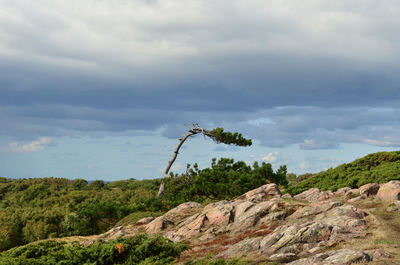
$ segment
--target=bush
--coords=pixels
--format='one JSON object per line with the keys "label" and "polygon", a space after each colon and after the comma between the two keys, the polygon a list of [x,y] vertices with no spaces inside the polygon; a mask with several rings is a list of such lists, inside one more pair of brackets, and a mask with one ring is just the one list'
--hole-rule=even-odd
{"label": "bush", "polygon": [[293,195],[300,193],[311,188],[318,188],[324,190],[330,190],[335,191],[342,187],[346,187],[357,188],[365,184],[374,182],[381,183],[385,183],[391,180],[400,180],[400,151],[396,151],[394,152],[380,152],[368,155],[362,158],[346,164],[343,164],[333,169],[332,168],[325,171],[309,177],[302,181],[298,184],[290,187],[287,191]]}
{"label": "bush", "polygon": [[174,243],[160,236],[154,237],[149,237],[146,235],[137,235],[132,238],[119,238],[115,240],[106,242],[100,241],[88,246],[82,246],[76,242],[69,245],[64,242],[48,241],[44,241],[12,249],[0,254],[0,264],[24,264],[28,265],[45,264],[73,265],[76,264],[96,264],[100,265],[105,264],[170,264],[174,262],[187,247],[187,246],[181,243]]}
{"label": "bush", "polygon": [[186,174],[178,175],[171,174],[171,178],[165,179],[166,187],[164,198],[171,206],[175,206],[186,201],[193,201],[202,202],[206,200],[214,200],[231,199],[267,183],[274,183],[285,186],[287,185],[286,174],[286,166],[282,166],[274,173],[271,164],[263,162],[260,166],[256,161],[252,167],[241,161],[236,162],[232,159],[222,158],[220,160],[212,159],[211,168],[199,169],[197,163],[192,167],[188,165]]}

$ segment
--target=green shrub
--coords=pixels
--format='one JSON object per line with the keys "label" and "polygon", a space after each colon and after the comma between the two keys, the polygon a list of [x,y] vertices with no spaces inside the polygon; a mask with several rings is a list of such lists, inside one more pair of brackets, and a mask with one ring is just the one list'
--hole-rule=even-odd
{"label": "green shrub", "polygon": [[385,183],[391,180],[400,180],[400,151],[396,151],[392,152],[380,152],[368,155],[362,158],[346,164],[343,164],[333,169],[329,169],[314,176],[310,176],[296,185],[290,187],[287,191],[293,195],[314,187],[324,190],[332,190],[334,191],[342,187],[346,187],[357,188],[365,184],[374,182],[381,183]]}
{"label": "green shrub", "polygon": [[214,157],[210,168],[200,169],[196,163],[192,168],[189,164],[187,168],[187,173],[181,175],[171,174],[171,178],[165,179],[166,185],[166,190],[163,198],[168,201],[173,206],[186,201],[195,201],[202,202],[206,200],[215,200],[230,199],[239,196],[248,191],[268,183],[274,183],[285,186],[287,185],[286,174],[286,166],[282,166],[274,173],[271,164],[262,162],[261,167],[256,161],[252,167],[241,161],[235,162],[233,159],[223,158],[217,161]]}
{"label": "green shrub", "polygon": [[27,245],[9,250],[0,254],[0,264],[25,264],[29,265],[44,264],[72,265],[77,264],[96,264],[100,265],[105,264],[170,264],[174,262],[187,247],[181,243],[174,243],[160,236],[154,237],[149,237],[146,235],[137,235],[132,238],[119,238],[115,240],[106,242],[100,241],[88,246],[82,246],[76,242],[68,245],[64,242],[49,241],[45,241]]}

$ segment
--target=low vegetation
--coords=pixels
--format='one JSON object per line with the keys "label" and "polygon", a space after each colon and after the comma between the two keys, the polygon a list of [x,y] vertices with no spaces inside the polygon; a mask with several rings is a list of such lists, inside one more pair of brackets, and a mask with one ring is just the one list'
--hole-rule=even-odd
{"label": "low vegetation", "polygon": [[[248,165],[244,162],[226,158],[212,160],[210,167],[200,170],[197,164],[187,166],[185,174],[170,174],[170,178],[165,178],[165,192],[160,198],[156,196],[161,179],[147,180],[137,180],[133,179],[106,183],[100,180],[91,182],[81,179],[71,180],[60,178],[12,179],[0,178],[0,252],[0,264],[170,264],[176,262],[187,246],[173,243],[160,237],[149,237],[144,235],[104,242],[100,241],[89,246],[81,246],[77,242],[69,243],[51,239],[69,236],[82,236],[102,233],[114,226],[131,224],[144,217],[152,216],[157,217],[181,203],[188,201],[196,201],[204,204],[220,200],[229,200],[239,196],[247,191],[268,183],[275,183],[291,194],[297,194],[310,188],[315,187],[325,190],[336,190],[345,186],[355,188],[370,182],[384,183],[390,180],[400,180],[400,151],[371,154],[355,161],[317,174],[306,174],[299,176],[286,173],[286,166],[282,166],[274,172],[270,163]],[[207,257],[186,262],[189,264],[246,264],[244,260],[214,260]],[[385,244],[390,245],[395,239],[385,241],[378,237],[374,242],[381,245]]]}
{"label": "low vegetation", "polygon": [[174,202],[175,205],[188,201],[205,202],[205,201],[228,200],[237,197],[250,190],[268,183],[275,183],[283,186],[287,186],[286,173],[286,166],[282,166],[274,173],[271,164],[263,162],[260,166],[256,161],[251,167],[241,160],[236,162],[232,159],[222,158],[220,160],[212,159],[211,167],[203,169],[199,169],[196,163],[192,168],[189,164],[185,174],[180,175],[171,174],[171,177],[166,179],[166,191],[164,197],[167,201]]}
{"label": "low vegetation", "polygon": [[343,164],[339,166],[314,175],[309,173],[305,176],[298,176],[305,179],[289,188],[288,192],[292,194],[297,194],[314,187],[324,190],[330,190],[334,191],[342,187],[346,187],[357,188],[365,184],[374,182],[379,183],[385,183],[391,180],[400,180],[400,151],[396,151],[392,152],[382,152],[371,154],[347,164]]}
{"label": "low vegetation", "polygon": [[100,233],[110,228],[117,222],[131,213],[135,212],[150,211],[159,207],[145,201],[154,196],[160,182],[156,180],[146,180],[138,181],[133,179],[105,184],[102,180],[89,183],[83,179],[71,180],[59,178],[20,179],[14,180],[0,178],[0,251],[16,246],[42,239],[76,235],[88,235]]}
{"label": "low vegetation", "polygon": [[156,237],[149,237],[146,235],[142,234],[129,238],[120,238],[112,241],[104,242],[97,242],[88,246],[82,246],[76,242],[70,244],[49,240],[27,245],[9,250],[0,254],[0,264],[18,264],[41,265],[46,264],[51,265],[53,264],[62,265],[99,264],[97,265],[108,264],[157,264],[161,265],[174,263],[179,257],[181,252],[187,248],[185,244],[181,243],[174,243],[160,236]]}
{"label": "low vegetation", "polygon": [[275,182],[286,186],[286,167],[282,167],[274,172],[271,165],[264,163],[260,166],[256,163],[251,167],[240,161],[236,162],[232,159],[223,158],[218,161],[214,159],[210,168],[199,169],[197,165],[188,168],[187,174],[178,175],[171,173],[172,178],[166,179],[166,194],[158,199],[155,195],[162,180],[137,180],[133,179],[108,183],[99,180],[90,183],[82,179],[71,180],[59,178],[18,179],[14,180],[0,178],[0,251],[39,240],[67,236],[99,234],[113,227],[117,222],[121,225],[135,222],[143,217],[158,216],[181,203],[187,201],[205,202],[209,200],[229,199],[238,196],[247,191],[269,182]]}

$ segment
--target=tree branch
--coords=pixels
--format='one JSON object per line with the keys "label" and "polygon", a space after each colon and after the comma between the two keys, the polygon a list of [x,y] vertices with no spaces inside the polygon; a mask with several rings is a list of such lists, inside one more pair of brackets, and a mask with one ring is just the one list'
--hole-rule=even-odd
{"label": "tree branch", "polygon": [[[243,138],[241,134],[235,133],[233,134],[229,132],[224,132],[223,128],[217,128],[211,131],[206,130],[199,126],[198,123],[192,123],[193,127],[185,125],[189,130],[187,134],[183,135],[183,137],[179,139],[180,141],[175,150],[172,159],[168,163],[164,171],[163,176],[164,178],[169,177],[169,171],[176,159],[180,149],[185,141],[190,137],[197,134],[201,133],[205,136],[212,138],[216,143],[235,144],[241,146],[247,146],[252,144],[251,140]],[[159,197],[163,194],[165,189],[165,184],[163,180],[158,191],[157,197]]]}

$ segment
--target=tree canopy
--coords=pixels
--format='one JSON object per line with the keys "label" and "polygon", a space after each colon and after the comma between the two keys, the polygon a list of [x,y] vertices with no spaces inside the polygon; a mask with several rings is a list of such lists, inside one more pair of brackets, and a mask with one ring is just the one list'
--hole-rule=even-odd
{"label": "tree canopy", "polygon": [[[187,134],[183,135],[183,137],[179,139],[180,141],[177,146],[174,152],[172,159],[168,163],[163,173],[163,177],[169,177],[169,171],[176,159],[180,149],[185,141],[189,138],[197,134],[202,134],[213,139],[216,143],[233,144],[239,146],[248,146],[252,145],[251,139],[247,139],[242,136],[242,134],[235,132],[233,133],[229,132],[225,132],[223,128],[216,128],[210,131],[200,127],[198,123],[192,123],[193,127],[187,126],[189,130]],[[165,184],[163,181],[160,185],[157,197],[161,196],[165,190]]]}

